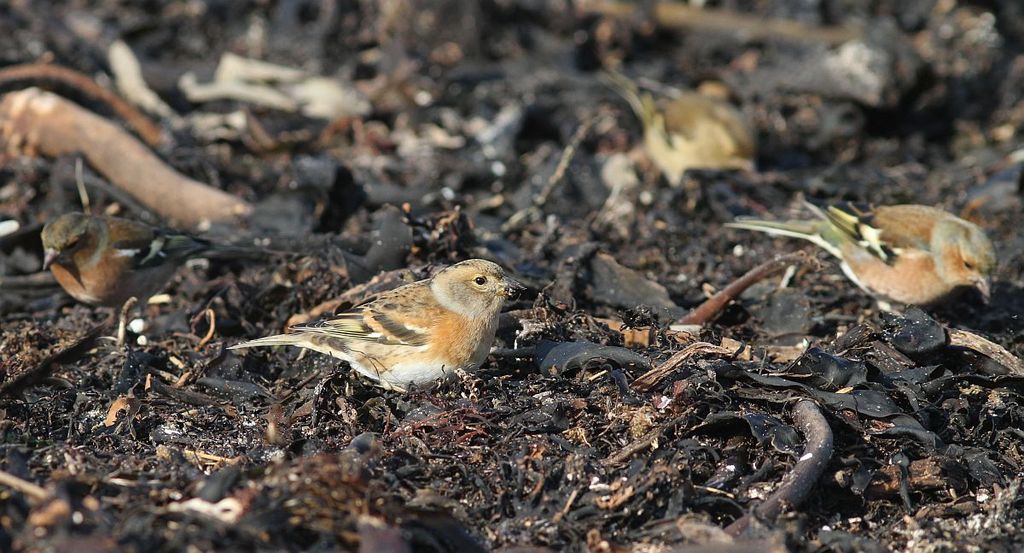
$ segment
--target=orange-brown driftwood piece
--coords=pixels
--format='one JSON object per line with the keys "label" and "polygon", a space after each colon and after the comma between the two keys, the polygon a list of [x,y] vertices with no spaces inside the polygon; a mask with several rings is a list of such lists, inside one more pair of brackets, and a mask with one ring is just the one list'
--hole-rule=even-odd
{"label": "orange-brown driftwood piece", "polygon": [[80,152],[90,165],[115,185],[133,195],[143,204],[173,224],[194,227],[205,221],[226,220],[249,213],[252,207],[243,200],[180,174],[161,160],[142,143],[115,124],[57,95],[34,87],[6,94],[0,101],[0,155],[37,155],[56,156]]}

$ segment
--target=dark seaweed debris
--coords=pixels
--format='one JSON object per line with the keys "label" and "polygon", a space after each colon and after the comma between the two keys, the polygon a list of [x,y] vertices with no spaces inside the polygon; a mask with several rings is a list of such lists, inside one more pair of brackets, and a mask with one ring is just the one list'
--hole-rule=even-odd
{"label": "dark seaweed debris", "polygon": [[[51,61],[107,83],[113,78],[107,48],[121,38],[138,57],[146,81],[178,116],[154,116],[168,138],[156,152],[177,171],[253,202],[254,214],[242,224],[214,224],[209,235],[295,253],[257,264],[215,259],[183,269],[169,287],[168,303],[148,306],[123,349],[91,331],[109,314],[71,303],[39,269],[38,229],[56,214],[81,208],[79,181],[95,209],[155,222],[155,216],[76,157],[10,157],[0,169],[0,220],[16,220],[20,230],[0,237],[0,549],[21,551],[324,550],[381,551],[1011,551],[1021,549],[1022,393],[1024,239],[1019,232],[1024,15],[1016,3],[735,1],[710,3],[679,28],[636,6],[623,16],[557,0],[458,2],[175,1],[155,5],[99,0],[92,2],[13,3],[0,8],[0,59],[4,65]],[[480,255],[501,262],[531,289],[502,319],[495,352],[477,373],[404,395],[375,389],[335,360],[284,348],[237,355],[224,347],[357,302],[454,261]],[[1000,262],[987,306],[968,296],[944,307],[886,315],[842,276],[832,260],[800,243],[735,233],[720,226],[738,215],[787,216],[808,199],[935,204],[980,222],[997,244]],[[597,75],[618,63],[621,71],[648,84],[723,90],[750,121],[759,139],[757,172],[690,171],[677,189],[663,181],[643,153],[636,118]],[[206,83],[227,51],[325,76],[357,92],[371,108],[324,120],[235,100],[190,102],[177,84],[186,72]],[[759,264],[801,250],[821,261],[760,281],[698,327],[677,325],[695,307]],[[44,82],[0,82],[3,92],[45,86],[106,117],[118,117],[94,98]],[[724,27],[699,16],[725,12]],[[768,19],[800,22],[797,28],[764,24]]]}

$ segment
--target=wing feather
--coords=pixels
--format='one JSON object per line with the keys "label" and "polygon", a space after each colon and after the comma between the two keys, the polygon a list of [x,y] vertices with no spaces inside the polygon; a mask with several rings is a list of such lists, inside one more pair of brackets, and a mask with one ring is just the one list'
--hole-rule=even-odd
{"label": "wing feather", "polygon": [[123,219],[113,219],[108,223],[115,236],[124,236],[131,237],[117,240],[112,243],[113,248],[125,255],[132,251],[134,267],[141,269],[159,266],[169,261],[176,262],[208,249],[211,245],[208,241],[165,229],[156,229]]}
{"label": "wing feather", "polygon": [[319,334],[349,340],[357,340],[384,344],[418,347],[427,345],[430,340],[430,331],[434,324],[431,319],[436,313],[437,303],[427,285],[423,283],[414,283],[380,294],[377,298],[358,307],[323,319],[291,327],[292,332]]}
{"label": "wing feather", "polygon": [[863,248],[876,257],[887,263],[892,263],[898,255],[900,245],[889,241],[889,232],[875,224],[875,211],[867,206],[847,202],[828,206],[824,213],[826,218],[834,228],[854,241]]}

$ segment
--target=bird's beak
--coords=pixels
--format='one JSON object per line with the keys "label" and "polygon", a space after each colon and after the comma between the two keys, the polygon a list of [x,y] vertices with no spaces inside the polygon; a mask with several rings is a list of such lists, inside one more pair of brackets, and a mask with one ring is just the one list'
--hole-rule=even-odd
{"label": "bird's beak", "polygon": [[48,248],[44,250],[44,258],[42,268],[43,270],[47,270],[59,257],[61,253],[56,250]]}
{"label": "bird's beak", "polygon": [[505,280],[503,292],[503,297],[511,299],[517,298],[521,292],[525,291],[526,287],[520,283],[514,280],[506,278]]}
{"label": "bird's beak", "polygon": [[984,277],[980,277],[975,283],[975,287],[981,294],[985,303],[989,303],[991,296],[991,284],[988,278]]}

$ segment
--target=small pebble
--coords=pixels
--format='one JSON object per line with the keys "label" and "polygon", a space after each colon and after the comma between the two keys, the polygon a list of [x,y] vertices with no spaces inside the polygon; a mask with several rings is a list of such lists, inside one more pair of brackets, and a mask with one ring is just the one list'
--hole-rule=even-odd
{"label": "small pebble", "polygon": [[136,334],[141,334],[145,329],[145,321],[140,318],[135,318],[128,323],[128,329],[132,332]]}
{"label": "small pebble", "polygon": [[6,220],[4,221],[0,221],[0,236],[5,236],[13,233],[19,230],[20,226],[17,220]]}
{"label": "small pebble", "polygon": [[150,297],[147,303],[151,305],[167,304],[170,303],[171,299],[170,295],[166,293],[162,293]]}

